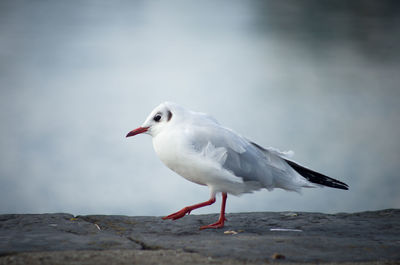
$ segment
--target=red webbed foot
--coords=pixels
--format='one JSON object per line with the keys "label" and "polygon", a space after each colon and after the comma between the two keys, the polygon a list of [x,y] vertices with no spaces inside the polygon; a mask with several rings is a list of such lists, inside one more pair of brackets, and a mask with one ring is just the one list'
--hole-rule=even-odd
{"label": "red webbed foot", "polygon": [[190,214],[191,210],[189,207],[186,207],[184,208],[179,211],[164,217],[161,218],[164,220],[170,219],[175,220],[183,217],[187,214]]}
{"label": "red webbed foot", "polygon": [[200,227],[200,230],[207,229],[216,229],[223,228],[224,226],[224,221],[227,220],[223,217],[224,218],[221,218],[215,223],[209,225],[203,226]]}
{"label": "red webbed foot", "polygon": [[192,206],[188,206],[175,213],[169,215],[162,218],[163,220],[170,219],[175,220],[183,217],[187,214],[190,214],[191,211],[195,209],[213,204],[215,201],[215,196],[212,196],[208,201],[193,205]]}

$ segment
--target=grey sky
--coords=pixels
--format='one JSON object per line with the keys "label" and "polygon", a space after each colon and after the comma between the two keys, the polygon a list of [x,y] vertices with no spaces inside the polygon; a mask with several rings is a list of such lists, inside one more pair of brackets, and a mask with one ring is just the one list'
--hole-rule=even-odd
{"label": "grey sky", "polygon": [[[209,113],[225,125],[261,145],[295,151],[295,160],[349,184],[350,191],[327,189],[304,189],[302,195],[276,190],[272,192],[264,191],[228,199],[227,211],[356,211],[400,207],[399,177],[400,143],[399,39],[394,32],[400,30],[395,6],[389,1],[370,2],[354,1],[352,5],[336,4],[324,5],[319,1],[220,1],[76,1],[0,1],[0,213],[69,212],[75,214],[89,214],[164,215],[190,204],[206,200],[209,196],[207,188],[188,182],[165,167],[154,154],[150,138],[143,135],[125,140],[126,133],[140,125],[155,106],[166,100],[173,101],[192,109]],[[219,212],[217,206],[200,210],[196,213]]]}

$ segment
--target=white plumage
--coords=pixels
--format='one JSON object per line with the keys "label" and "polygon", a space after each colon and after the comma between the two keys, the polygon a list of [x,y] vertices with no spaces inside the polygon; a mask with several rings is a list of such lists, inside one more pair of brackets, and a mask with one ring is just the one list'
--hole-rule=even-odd
{"label": "white plumage", "polygon": [[[232,130],[221,125],[212,117],[203,113],[191,111],[171,102],[165,102],[156,107],[147,118],[141,127],[130,132],[127,137],[142,133],[150,134],[153,138],[153,148],[163,163],[171,169],[188,180],[201,185],[206,185],[210,188],[211,200],[201,204],[187,207],[176,213],[164,218],[167,219],[179,219],[194,209],[214,203],[216,193],[222,192],[224,196],[223,209],[225,206],[226,194],[239,195],[264,188],[271,190],[278,188],[293,191],[299,191],[303,187],[314,187],[322,185],[326,185],[337,188],[346,189],[348,185],[301,166],[289,159],[293,152],[281,152],[273,148],[264,148],[248,140]],[[222,227],[225,219],[221,209],[221,216],[219,222],[201,228],[217,228]]]}

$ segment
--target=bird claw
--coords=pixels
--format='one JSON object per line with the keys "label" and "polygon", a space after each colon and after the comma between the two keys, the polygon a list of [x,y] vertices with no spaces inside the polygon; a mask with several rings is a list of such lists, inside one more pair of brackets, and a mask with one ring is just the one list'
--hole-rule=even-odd
{"label": "bird claw", "polygon": [[[169,219],[175,220],[183,217],[187,214],[190,214],[192,210],[213,204],[215,201],[215,196],[213,196],[207,201],[197,204],[189,206],[186,207],[177,212],[161,218],[164,220]],[[223,201],[221,207],[221,214],[219,219],[216,223],[205,226],[200,227],[200,230],[208,228],[221,228],[224,226],[224,222],[226,219],[224,214],[225,210],[225,204],[227,196],[227,194],[223,192],[222,197],[223,197]]]}
{"label": "bird claw", "polygon": [[217,221],[217,222],[212,224],[200,227],[200,230],[212,228],[212,229],[216,229],[223,228],[224,226],[224,222],[226,219],[224,218]]}
{"label": "bird claw", "polygon": [[219,221],[213,224],[207,225],[200,227],[200,230],[207,229],[211,228],[216,229],[224,227],[224,222],[221,222]]}
{"label": "bird claw", "polygon": [[191,210],[190,208],[186,207],[184,208],[179,211],[164,217],[161,218],[164,220],[170,219],[175,220],[179,219],[183,217],[187,214],[190,214]]}

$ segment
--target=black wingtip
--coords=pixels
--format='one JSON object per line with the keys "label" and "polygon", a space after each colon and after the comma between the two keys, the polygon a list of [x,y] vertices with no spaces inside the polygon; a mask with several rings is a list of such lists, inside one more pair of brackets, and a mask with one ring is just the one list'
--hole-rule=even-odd
{"label": "black wingtip", "polygon": [[327,176],[299,165],[292,161],[288,160],[284,159],[293,169],[310,182],[330,187],[344,190],[348,190],[349,186],[345,183]]}

